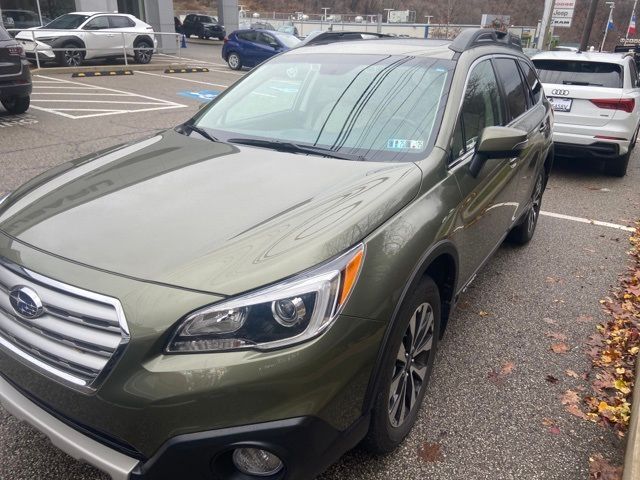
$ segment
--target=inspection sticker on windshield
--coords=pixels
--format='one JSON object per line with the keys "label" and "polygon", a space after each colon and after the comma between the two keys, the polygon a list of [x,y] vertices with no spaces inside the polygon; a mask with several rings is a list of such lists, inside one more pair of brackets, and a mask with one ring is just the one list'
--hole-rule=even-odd
{"label": "inspection sticker on windshield", "polygon": [[424,147],[424,140],[396,139],[389,139],[387,142],[387,149],[392,150],[422,150]]}

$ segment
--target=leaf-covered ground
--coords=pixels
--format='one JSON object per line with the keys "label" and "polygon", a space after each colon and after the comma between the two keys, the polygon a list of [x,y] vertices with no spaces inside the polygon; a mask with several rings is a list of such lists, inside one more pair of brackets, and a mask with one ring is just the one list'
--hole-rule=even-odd
{"label": "leaf-covered ground", "polygon": [[[597,331],[589,338],[587,352],[592,361],[592,370],[585,375],[590,382],[590,392],[579,392],[568,389],[560,399],[567,411],[577,417],[615,429],[618,436],[623,437],[628,429],[630,418],[631,398],[636,376],[635,368],[640,345],[640,222],[637,222],[635,231],[630,238],[631,247],[629,252],[632,262],[626,273],[621,276],[619,288],[601,302],[609,319],[606,323],[597,325]],[[590,478],[595,479],[613,480],[622,477],[622,468],[610,465],[601,455],[594,455],[590,460]],[[564,353],[562,335],[552,333],[547,335],[560,343],[551,344],[551,349],[556,353]],[[566,375],[577,378],[577,373],[567,370]]]}

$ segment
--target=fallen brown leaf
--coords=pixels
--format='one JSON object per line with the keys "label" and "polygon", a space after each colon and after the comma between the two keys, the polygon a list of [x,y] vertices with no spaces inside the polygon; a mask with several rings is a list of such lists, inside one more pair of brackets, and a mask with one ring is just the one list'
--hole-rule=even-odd
{"label": "fallen brown leaf", "polygon": [[424,442],[418,449],[417,453],[419,458],[424,461],[430,463],[438,462],[443,460],[443,455],[441,449],[441,444],[437,443]]}
{"label": "fallen brown leaf", "polygon": [[571,390],[567,390],[562,396],[561,399],[561,403],[564,405],[576,405],[580,402],[580,398],[576,391]]}
{"label": "fallen brown leaf", "polygon": [[548,332],[544,335],[555,340],[559,342],[564,342],[567,340],[567,336],[564,334],[557,332]]}
{"label": "fallen brown leaf", "polygon": [[551,345],[551,350],[555,353],[559,354],[563,354],[567,352],[569,349],[568,345],[564,343],[557,343]]}
{"label": "fallen brown leaf", "polygon": [[576,372],[570,369],[566,369],[568,370],[565,370],[565,374],[570,377],[577,379],[581,378],[580,377]]}
{"label": "fallen brown leaf", "polygon": [[549,375],[546,376],[545,380],[550,383],[554,384],[558,382],[559,381],[558,378],[554,377],[554,376],[549,374]]}
{"label": "fallen brown leaf", "polygon": [[622,477],[622,466],[612,466],[600,453],[589,457],[589,480],[620,480]]}

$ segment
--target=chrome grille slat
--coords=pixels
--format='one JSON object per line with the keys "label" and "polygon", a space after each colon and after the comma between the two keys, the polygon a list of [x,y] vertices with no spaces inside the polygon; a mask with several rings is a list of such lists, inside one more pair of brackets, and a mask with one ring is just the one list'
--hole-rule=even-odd
{"label": "chrome grille slat", "polygon": [[[94,390],[109,371],[129,339],[128,327],[120,304],[116,299],[66,285],[15,265],[0,257],[0,349],[21,359],[46,375],[61,379],[76,388]],[[25,318],[14,310],[9,298],[10,291],[17,287],[27,287],[37,293],[44,307],[42,314],[34,319]]]}

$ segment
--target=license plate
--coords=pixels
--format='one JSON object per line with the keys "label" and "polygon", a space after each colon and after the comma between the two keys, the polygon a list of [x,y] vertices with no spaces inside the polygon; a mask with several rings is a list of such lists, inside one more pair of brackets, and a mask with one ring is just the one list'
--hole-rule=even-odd
{"label": "license plate", "polygon": [[570,112],[572,105],[572,99],[564,98],[557,98],[549,97],[549,101],[554,111],[559,112]]}

